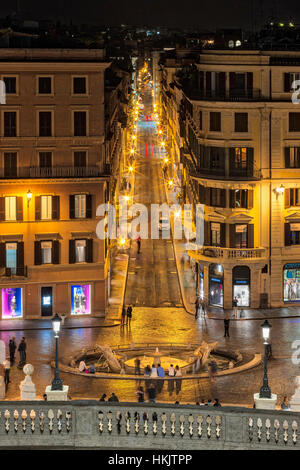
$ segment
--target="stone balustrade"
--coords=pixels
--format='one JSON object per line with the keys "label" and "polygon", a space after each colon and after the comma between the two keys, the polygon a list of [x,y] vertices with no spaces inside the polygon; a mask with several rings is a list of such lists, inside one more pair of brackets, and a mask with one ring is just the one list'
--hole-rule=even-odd
{"label": "stone balustrade", "polygon": [[0,448],[39,448],[65,449],[69,448],[86,449],[167,449],[186,450],[209,449],[300,449],[299,429],[300,416],[297,412],[260,410],[232,407],[203,407],[192,405],[182,405],[135,403],[106,403],[89,400],[75,400],[66,402],[22,401],[11,402],[7,401],[0,402]]}
{"label": "stone balustrade", "polygon": [[241,259],[254,260],[261,259],[266,257],[266,248],[247,248],[243,249],[219,247],[205,246],[200,249],[197,252],[198,255],[210,258],[220,258],[228,260],[234,260]]}

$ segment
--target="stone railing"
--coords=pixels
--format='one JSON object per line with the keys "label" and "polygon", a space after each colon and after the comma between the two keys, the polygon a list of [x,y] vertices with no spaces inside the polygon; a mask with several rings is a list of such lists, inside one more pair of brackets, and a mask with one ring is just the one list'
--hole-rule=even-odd
{"label": "stone railing", "polygon": [[298,413],[286,411],[272,411],[230,407],[218,408],[187,405],[115,403],[106,403],[88,400],[80,400],[68,402],[48,402],[40,401],[24,402],[0,402],[0,448],[55,448],[132,449],[175,449],[180,450],[219,449],[300,449],[299,429],[300,417]]}
{"label": "stone railing", "polygon": [[266,257],[266,252],[265,248],[248,248],[242,249],[218,247],[206,246],[197,251],[199,255],[211,258],[218,258],[235,259],[233,260],[240,259],[260,259]]}

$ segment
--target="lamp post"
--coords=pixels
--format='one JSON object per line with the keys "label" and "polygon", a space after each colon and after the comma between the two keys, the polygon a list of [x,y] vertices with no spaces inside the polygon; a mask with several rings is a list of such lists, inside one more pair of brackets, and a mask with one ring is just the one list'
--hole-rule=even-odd
{"label": "lamp post", "polygon": [[271,398],[272,394],[268,384],[267,367],[268,355],[268,351],[270,332],[271,326],[267,320],[266,319],[262,325],[261,324],[262,329],[262,333],[264,341],[264,348],[265,346],[264,355],[264,371],[263,384],[261,388],[260,389],[259,398]]}
{"label": "lamp post", "polygon": [[58,365],[58,345],[59,333],[61,329],[61,326],[62,320],[58,314],[56,312],[56,314],[52,320],[52,324],[54,335],[56,342],[56,354],[55,365],[54,378],[51,385],[51,390],[53,391],[58,390],[62,391],[63,389],[63,383],[60,377]]}

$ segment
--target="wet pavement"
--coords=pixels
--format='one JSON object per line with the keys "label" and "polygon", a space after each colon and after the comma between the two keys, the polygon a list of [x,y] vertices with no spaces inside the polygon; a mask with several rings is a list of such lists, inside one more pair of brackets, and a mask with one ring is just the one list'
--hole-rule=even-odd
{"label": "wet pavement", "polygon": [[[104,328],[103,319],[67,319],[59,341],[59,354],[61,358],[71,356],[74,352],[86,347],[92,347],[99,343],[103,345],[128,345],[132,343],[199,343],[203,340],[210,342],[218,341],[220,348],[237,350],[247,353],[263,352],[263,343],[261,335],[261,317],[280,317],[271,320],[272,328],[271,333],[274,358],[269,361],[269,383],[273,393],[277,393],[280,401],[286,395],[291,396],[294,391],[293,377],[299,374],[299,366],[292,363],[292,342],[300,338],[300,321],[298,309],[279,309],[263,311],[248,311],[247,315],[259,320],[240,319],[230,321],[230,338],[224,338],[223,311],[216,309],[210,311],[208,318],[195,320],[182,306],[172,241],[166,240],[142,240],[141,253],[137,254],[136,242],[132,242],[130,254],[125,302],[134,304],[132,322],[130,326]],[[169,394],[166,383],[162,391],[157,397],[157,401],[166,402],[188,402],[193,403],[199,400],[218,397],[222,403],[246,404],[251,405],[253,401],[253,394],[259,391],[263,376],[263,366],[238,374],[220,377],[212,385],[208,379],[182,381],[182,390],[176,395],[175,391]],[[55,345],[50,323],[39,321],[9,321],[1,324],[2,329],[10,330],[16,327],[14,331],[0,331],[0,338],[8,344],[9,338],[14,335],[18,341],[25,335],[27,343],[27,361],[35,366],[33,380],[36,385],[38,397],[43,395],[46,386],[50,384],[53,377],[50,361],[54,359]],[[147,204],[165,202],[165,194],[158,156],[154,125],[140,121],[138,128],[138,149],[134,201]],[[105,392],[108,396],[113,390],[121,401],[136,401],[136,382],[128,380],[115,380],[97,379],[88,375],[85,377],[62,373],[63,383],[69,385],[72,398],[98,398]],[[6,398],[10,400],[19,398],[19,383],[25,376],[14,365],[11,370],[11,381],[9,385]]]}

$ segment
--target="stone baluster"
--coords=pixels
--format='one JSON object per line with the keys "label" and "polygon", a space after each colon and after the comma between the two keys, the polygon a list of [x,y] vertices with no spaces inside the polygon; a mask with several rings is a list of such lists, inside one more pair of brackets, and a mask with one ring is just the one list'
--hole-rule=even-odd
{"label": "stone baluster", "polygon": [[289,428],[288,421],[286,420],[284,420],[283,425],[284,432],[283,435],[283,439],[285,444],[287,444],[288,440],[288,426]]}
{"label": "stone baluster", "polygon": [[39,412],[39,424],[41,433],[45,432],[44,431],[44,424],[45,416],[44,412]]}
{"label": "stone baluster", "polygon": [[293,443],[296,444],[297,440],[297,430],[298,428],[297,421],[293,420],[292,423],[292,428],[293,432],[292,437]]}
{"label": "stone baluster", "polygon": [[203,420],[203,416],[199,414],[197,417],[198,429],[198,437],[201,438],[202,436],[202,428]]}
{"label": "stone baluster", "polygon": [[22,428],[24,433],[26,432],[27,422],[26,424],[27,416],[27,412],[24,408],[21,414],[22,422]]}
{"label": "stone baluster", "polygon": [[209,414],[206,418],[207,430],[207,437],[210,438],[211,436],[211,429],[212,419],[210,415]]}
{"label": "stone baluster", "polygon": [[31,424],[31,428],[32,434],[35,430],[35,426],[36,412],[33,410],[31,410],[30,414]]}
{"label": "stone baluster", "polygon": [[127,411],[125,414],[126,426],[126,431],[128,435],[130,432],[130,420],[131,416],[130,412]]}
{"label": "stone baluster", "polygon": [[163,412],[161,417],[162,423],[162,435],[165,436],[166,434],[166,425],[167,417],[165,412]]}
{"label": "stone baluster", "polygon": [[[117,426],[117,431],[119,435],[121,432],[121,427],[122,413],[119,411],[118,410],[116,414]],[[126,415],[125,413],[125,418],[126,430],[127,432],[127,420]]]}
{"label": "stone baluster", "polygon": [[222,418],[222,417],[218,415],[215,417],[216,429],[216,438],[219,439],[220,437],[221,430]]}
{"label": "stone baluster", "polygon": [[57,424],[58,432],[60,433],[62,430],[62,411],[59,409],[57,412]]}
{"label": "stone baluster", "polygon": [[278,419],[275,419],[274,422],[275,436],[274,434],[275,440],[276,444],[277,443],[279,439],[279,434],[280,424]]}
{"label": "stone baluster", "polygon": [[49,425],[49,430],[51,434],[53,430],[53,427],[54,413],[52,409],[49,409],[48,413]]}
{"label": "stone baluster", "polygon": [[175,436],[175,429],[176,417],[175,413],[171,413],[170,419],[171,423],[171,435],[174,436]]}
{"label": "stone baluster", "polygon": [[144,412],[143,416],[144,426],[144,434],[147,435],[148,433],[148,425],[149,417],[147,412]]}
{"label": "stone baluster", "polygon": [[5,420],[5,429],[8,434],[10,427],[10,414],[9,410],[6,410],[4,414]]}
{"label": "stone baluster", "polygon": [[100,411],[98,412],[99,428],[99,432],[102,433],[103,431],[103,418],[104,416],[102,411]]}
{"label": "stone baluster", "polygon": [[250,417],[248,420],[248,426],[249,436],[249,440],[252,441],[253,439],[253,419]]}
{"label": "stone baluster", "polygon": [[107,416],[108,424],[107,422],[108,432],[111,433],[112,431],[112,413],[110,410],[107,414]]}
{"label": "stone baluster", "polygon": [[152,415],[153,429],[153,434],[156,435],[157,433],[157,414],[155,411]]}
{"label": "stone baluster", "polygon": [[192,414],[189,414],[188,420],[189,424],[189,434],[191,438],[193,435],[193,428],[194,418]]}
{"label": "stone baluster", "polygon": [[72,415],[70,411],[67,411],[66,414],[66,428],[67,432],[70,432],[71,428],[71,419]]}
{"label": "stone baluster", "polygon": [[182,413],[179,417],[180,427],[180,435],[183,436],[185,431],[184,426],[184,424],[185,418],[183,414]]}
{"label": "stone baluster", "polygon": [[266,439],[268,443],[270,440],[270,434],[271,422],[269,418],[267,418],[266,421],[265,426],[266,424]]}
{"label": "stone baluster", "polygon": [[134,415],[135,427],[135,433],[138,434],[139,430],[140,416],[141,415],[137,412],[136,411]]}
{"label": "stone baluster", "polygon": [[257,434],[258,440],[261,441],[262,435],[262,422],[261,418],[258,418],[257,421],[257,425],[258,429]]}
{"label": "stone baluster", "polygon": [[15,410],[13,415],[14,417],[14,429],[16,433],[18,430],[18,424],[19,412],[16,410]]}

